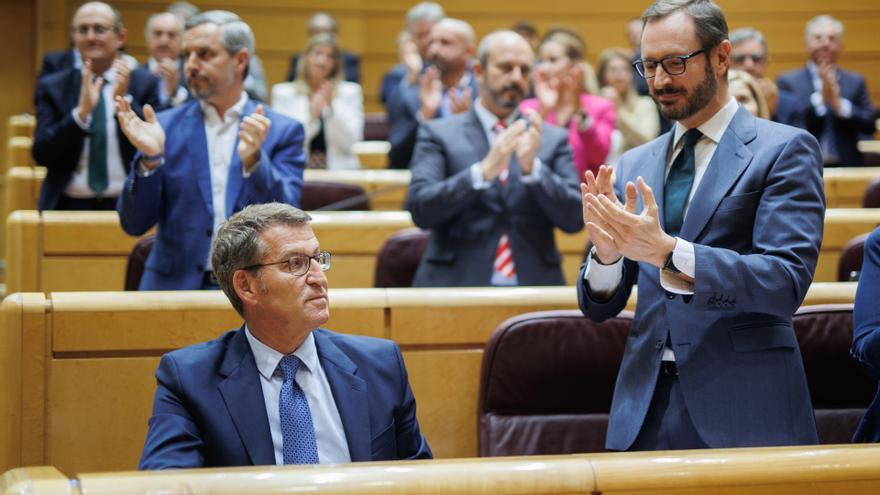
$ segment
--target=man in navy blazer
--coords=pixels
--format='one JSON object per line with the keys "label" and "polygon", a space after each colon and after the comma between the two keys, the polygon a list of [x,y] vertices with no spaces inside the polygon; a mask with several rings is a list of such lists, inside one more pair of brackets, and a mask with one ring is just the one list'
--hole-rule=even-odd
{"label": "man in navy blazer", "polygon": [[[880,296],[880,226],[867,237],[864,246],[864,259],[858,283],[853,312],[853,334],[852,355],[863,371],[873,379],[880,380],[880,305],[876,304]],[[880,442],[880,387],[877,394],[867,409],[853,437],[853,442]]]}
{"label": "man in navy blazer", "polygon": [[401,79],[399,88],[391,96],[387,105],[389,121],[389,164],[390,168],[405,169],[409,167],[416,143],[417,133],[421,123],[452,116],[467,111],[478,94],[478,84],[470,67],[475,45],[474,31],[469,24],[458,19],[444,18],[436,23],[431,30],[431,40],[427,51],[428,59],[431,65],[423,71],[415,83],[405,77]]}
{"label": "man in navy blazer", "polygon": [[817,442],[814,416],[792,320],[812,280],[823,232],[824,201],[820,154],[816,140],[803,130],[756,118],[735,102],[726,89],[731,50],[724,14],[711,0],[658,0],[643,13],[642,59],[636,67],[648,80],[651,95],[666,116],[676,122],[672,131],[623,155],[618,165],[615,195],[610,170],[603,167],[582,186],[585,221],[594,245],[577,285],[580,308],[588,318],[600,322],[622,311],[638,278],[637,306],[617,380],[609,420],[606,447],[613,450],[652,450],[808,444]]}
{"label": "man in navy blazer", "polygon": [[[213,245],[212,263],[220,286],[245,322],[242,328],[223,334],[218,339],[172,352],[163,356],[156,374],[158,386],[139,469],[189,468],[304,463],[327,463],[430,458],[432,453],[418,426],[415,403],[400,350],[394,342],[368,337],[340,334],[320,328],[330,317],[325,271],[330,268],[330,253],[322,252],[305,212],[280,202],[249,206],[229,219],[219,230]],[[286,371],[287,363],[294,363],[292,371]]]}
{"label": "man in navy blazer", "polygon": [[[118,53],[126,38],[121,19],[113,8],[101,2],[91,2],[79,7],[72,20],[72,38],[86,61],[86,67],[78,68],[70,67],[44,76],[38,82],[35,94],[37,122],[32,150],[35,162],[47,168],[47,175],[42,187],[38,206],[40,210],[66,209],[73,210],[113,209],[116,197],[120,194],[135,149],[121,131],[114,118],[113,97],[125,97],[139,113],[143,104],[159,104],[158,80],[145,70],[132,69]],[[91,126],[93,114],[102,101],[103,105],[105,170],[105,188],[96,190],[90,187]],[[84,73],[87,79],[83,85]]]}
{"label": "man in navy blazer", "polygon": [[561,285],[565,283],[561,268],[561,258],[555,243],[554,228],[573,233],[583,228],[579,205],[578,183],[566,130],[543,123],[536,112],[522,118],[517,109],[529,89],[528,75],[534,56],[527,41],[514,31],[498,31],[481,40],[475,71],[482,94],[471,110],[449,118],[432,121],[421,126],[412,167],[412,178],[406,203],[416,225],[431,230],[428,246],[415,275],[413,286]]}
{"label": "man in navy blazer", "polygon": [[862,75],[839,68],[837,64],[843,41],[843,25],[839,20],[827,15],[820,15],[810,20],[806,25],[805,42],[810,58],[805,67],[780,75],[777,81],[780,89],[791,92],[801,101],[806,102],[806,128],[820,143],[826,164],[849,166],[862,166],[865,160],[856,145],[860,139],[869,139],[875,130],[875,111],[870,101],[865,81]]}
{"label": "man in navy blazer", "polygon": [[139,151],[117,205],[122,227],[130,235],[141,235],[158,223],[156,243],[147,259],[140,290],[183,290],[216,288],[209,266],[209,250],[212,237],[221,223],[231,214],[250,204],[278,201],[299,205],[304,165],[303,128],[298,122],[266,109],[249,99],[242,88],[253,46],[253,35],[247,24],[231,12],[209,11],[190,19],[183,40],[188,86],[197,99],[155,116],[150,108],[145,109],[147,121],[139,120],[124,100],[118,100],[120,123],[126,134]]}

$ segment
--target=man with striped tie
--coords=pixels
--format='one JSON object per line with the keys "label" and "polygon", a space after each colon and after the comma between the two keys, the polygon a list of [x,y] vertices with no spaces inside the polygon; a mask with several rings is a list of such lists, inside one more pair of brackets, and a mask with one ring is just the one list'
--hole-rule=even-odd
{"label": "man with striped tie", "polygon": [[212,245],[212,266],[220,287],[245,321],[241,328],[226,333],[215,340],[181,349],[164,355],[156,372],[157,388],[152,416],[139,468],[158,469],[286,464],[308,464],[431,458],[431,451],[419,428],[414,400],[399,347],[389,340],[335,333],[319,327],[330,319],[326,272],[330,267],[330,253],[321,250],[305,212],[282,202],[247,206],[222,225]]}
{"label": "man with striped tie", "polygon": [[481,41],[473,71],[480,86],[480,96],[469,111],[448,118],[422,123],[411,165],[412,177],[406,204],[417,226],[432,230],[429,244],[415,275],[413,286],[472,286],[561,285],[565,283],[553,231],[557,227],[567,232],[577,232],[583,227],[577,178],[566,133],[563,129],[545,124],[537,113],[520,114],[518,106],[528,92],[530,71],[535,57],[527,41],[514,31],[498,31],[488,35]]}

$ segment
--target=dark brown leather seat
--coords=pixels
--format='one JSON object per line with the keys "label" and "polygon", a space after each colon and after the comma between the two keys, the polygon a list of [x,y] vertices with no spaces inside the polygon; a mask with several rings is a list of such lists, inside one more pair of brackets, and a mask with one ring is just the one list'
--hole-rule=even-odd
{"label": "dark brown leather seat", "polygon": [[483,358],[479,402],[479,456],[493,456],[570,453],[603,451],[611,399],[632,316],[627,312],[600,324],[588,320],[577,310],[531,312],[506,320],[495,331],[488,342]]}
{"label": "dark brown leather seat", "polygon": [[389,126],[386,113],[369,113],[365,114],[364,125],[364,140],[373,141],[387,141],[389,134]]}
{"label": "dark brown leather seat", "polygon": [[335,211],[352,211],[371,210],[369,200],[363,187],[357,184],[322,181],[304,181],[301,198],[301,209],[308,211],[320,210]]}
{"label": "dark brown leather seat", "polygon": [[838,276],[837,280],[841,282],[848,281],[857,281],[862,267],[864,256],[864,244],[869,232],[855,237],[848,242],[841,251],[841,255],[838,262]]}
{"label": "dark brown leather seat", "polygon": [[398,287],[411,287],[418,265],[427,246],[429,232],[415,227],[399,231],[387,239],[378,253],[375,274],[375,287],[379,288]]}
{"label": "dark brown leather seat", "polygon": [[143,274],[146,260],[150,253],[155,242],[155,234],[150,234],[140,239],[134,246],[127,259],[126,273],[124,290],[129,291],[137,291]]}
{"label": "dark brown leather seat", "polygon": [[880,208],[880,176],[872,180],[866,187],[863,199],[862,206],[865,208]]}
{"label": "dark brown leather seat", "polygon": [[[505,321],[495,330],[488,343],[483,357],[478,412],[479,456],[558,454],[603,451],[612,395],[632,316],[627,312],[600,324],[589,321],[577,310],[528,313]],[[875,384],[863,375],[849,356],[852,327],[852,304],[803,307],[795,316],[793,322],[804,360],[821,443],[848,443],[865,408],[873,397]]]}

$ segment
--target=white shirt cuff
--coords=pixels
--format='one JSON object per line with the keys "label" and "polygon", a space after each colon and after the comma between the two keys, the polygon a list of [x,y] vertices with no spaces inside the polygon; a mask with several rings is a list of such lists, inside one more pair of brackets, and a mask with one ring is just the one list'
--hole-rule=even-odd
{"label": "white shirt cuff", "polygon": [[848,99],[841,97],[840,100],[840,111],[838,112],[838,116],[845,119],[848,119],[852,117],[852,103]]}
{"label": "white shirt cuff", "polygon": [[90,129],[91,118],[91,114],[87,114],[85,121],[80,120],[77,112],[75,107],[72,111],[72,116],[77,125],[84,131],[89,131]]}
{"label": "white shirt cuff", "polygon": [[[689,242],[677,237],[675,247],[673,251],[672,258],[673,263],[678,270],[683,274],[691,278],[695,278],[695,256],[693,244]],[[671,293],[680,294],[694,294],[694,284],[686,281],[664,270],[660,270],[660,282],[662,287]]]}
{"label": "white shirt cuff", "polygon": [[588,256],[587,266],[584,275],[584,280],[589,283],[589,292],[591,296],[600,299],[607,299],[611,297],[622,281],[622,275],[623,257],[613,264],[605,265],[594,261],[591,256]]}
{"label": "white shirt cuff", "polygon": [[476,162],[470,166],[470,173],[472,181],[473,188],[477,190],[485,189],[489,187],[490,182],[485,180],[482,173],[481,162]]}
{"label": "white shirt cuff", "polygon": [[533,161],[531,174],[525,175],[522,176],[522,182],[528,184],[537,182],[540,180],[543,166],[542,161],[536,156]]}
{"label": "white shirt cuff", "polygon": [[817,92],[813,92],[810,97],[810,101],[815,110],[817,117],[824,117],[827,112],[827,108],[824,103],[821,93]]}

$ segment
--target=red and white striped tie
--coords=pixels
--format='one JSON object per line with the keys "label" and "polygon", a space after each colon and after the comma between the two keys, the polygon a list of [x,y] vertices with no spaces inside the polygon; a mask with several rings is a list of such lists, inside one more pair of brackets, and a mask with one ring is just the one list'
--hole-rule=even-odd
{"label": "red and white striped tie", "polygon": [[501,236],[496,252],[494,263],[494,271],[499,274],[508,279],[513,278],[516,274],[516,273],[508,236],[506,233]]}

